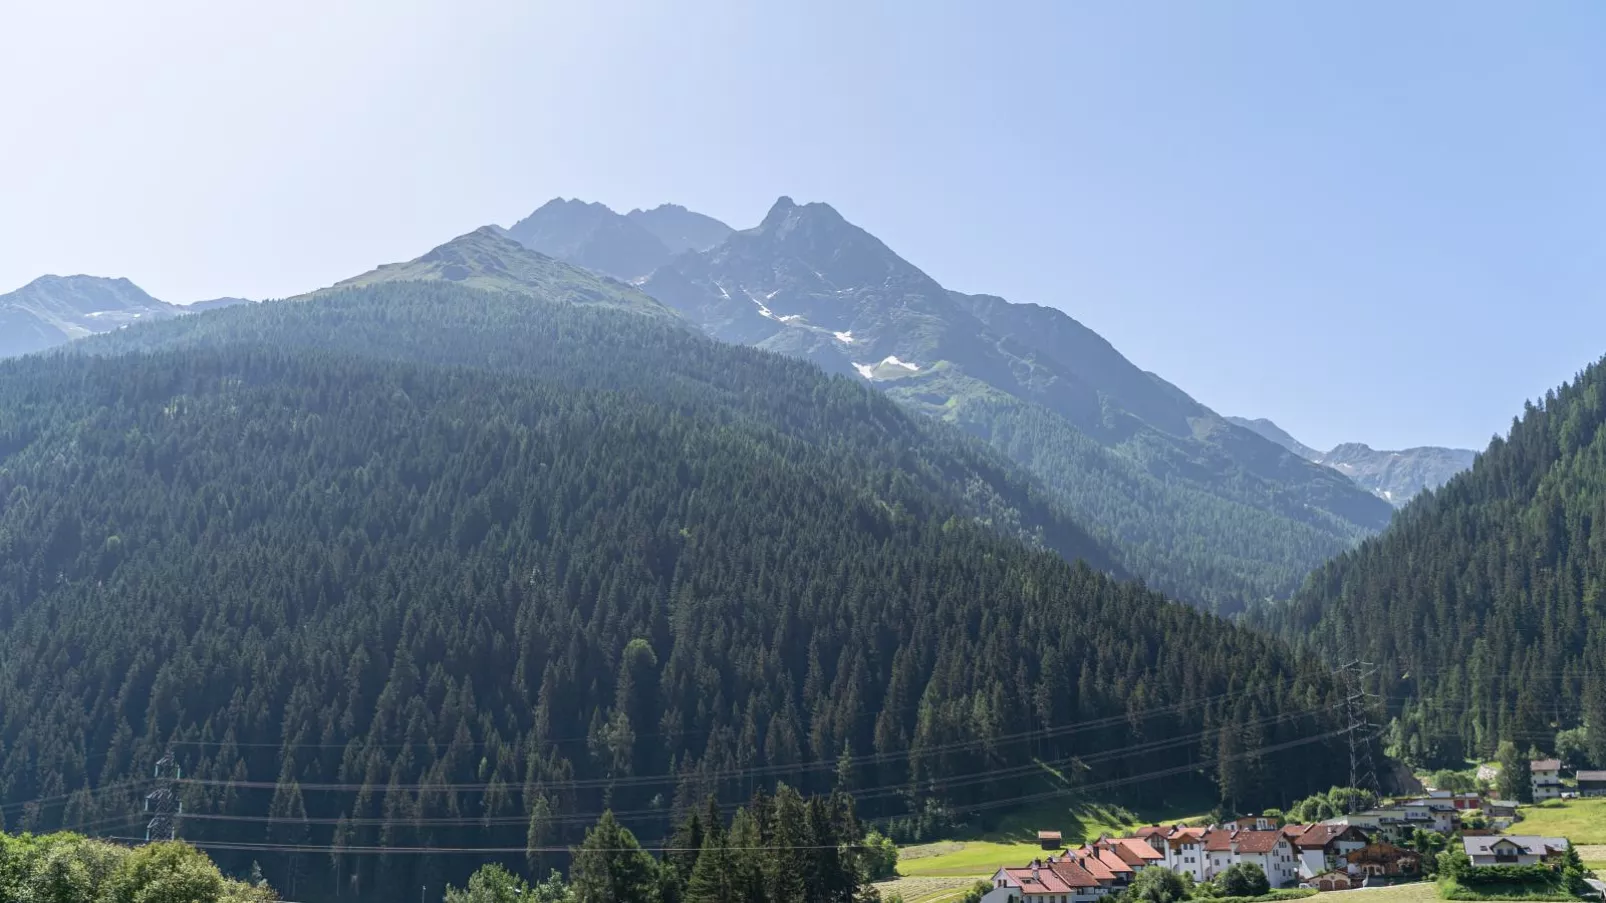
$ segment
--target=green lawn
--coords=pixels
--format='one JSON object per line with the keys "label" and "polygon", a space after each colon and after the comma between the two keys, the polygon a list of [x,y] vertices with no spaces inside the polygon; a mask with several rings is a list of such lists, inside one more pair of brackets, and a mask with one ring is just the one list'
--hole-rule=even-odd
{"label": "green lawn", "polygon": [[1317,900],[1337,899],[1359,903],[1423,903],[1440,900],[1436,884],[1432,882],[1414,882],[1373,889],[1333,892],[1317,896]]}
{"label": "green lawn", "polygon": [[1510,830],[1514,833],[1567,837],[1574,845],[1595,845],[1606,844],[1606,798],[1591,798],[1553,801],[1520,809],[1523,820]]}
{"label": "green lawn", "polygon": [[899,873],[904,876],[977,878],[991,876],[1001,865],[1020,866],[1034,858],[1046,854],[1037,843],[1002,843],[991,841],[950,841],[902,848],[898,865]]}

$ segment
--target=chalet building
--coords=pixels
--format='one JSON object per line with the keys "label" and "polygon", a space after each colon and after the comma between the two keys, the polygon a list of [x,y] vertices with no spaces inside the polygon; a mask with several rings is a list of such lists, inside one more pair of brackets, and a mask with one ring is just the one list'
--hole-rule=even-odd
{"label": "chalet building", "polygon": [[1493,835],[1489,836],[1465,836],[1462,840],[1464,850],[1475,868],[1500,865],[1527,865],[1555,862],[1566,853],[1570,845],[1567,838],[1520,835]]}
{"label": "chalet building", "polygon": [[1373,843],[1347,854],[1344,858],[1349,871],[1364,878],[1386,878],[1395,879],[1414,878],[1420,874],[1420,853],[1387,843]]}
{"label": "chalet building", "polygon": [[1260,866],[1274,889],[1292,883],[1298,878],[1298,858],[1293,846],[1280,830],[1264,831],[1239,831],[1233,836],[1232,841],[1237,862],[1249,862]]}
{"label": "chalet building", "polygon": [[1088,903],[1098,900],[1111,890],[1074,863],[1066,862],[1050,857],[1048,861],[1036,860],[1025,868],[1001,868],[994,875],[991,882],[993,886],[982,898],[984,903]]}
{"label": "chalet building", "polygon": [[1554,759],[1545,759],[1530,761],[1533,801],[1539,802],[1560,797],[1562,789],[1560,760]]}
{"label": "chalet building", "polygon": [[1606,796],[1606,771],[1579,770],[1576,774],[1579,795],[1583,797],[1593,797]]}
{"label": "chalet building", "polygon": [[1058,831],[1040,831],[1036,833],[1038,841],[1042,849],[1051,851],[1060,849],[1062,846],[1062,833]]}
{"label": "chalet building", "polygon": [[1290,840],[1298,856],[1298,874],[1301,879],[1308,880],[1318,875],[1343,867],[1343,860],[1346,855],[1367,846],[1369,839],[1361,829],[1352,825],[1317,824],[1304,827],[1303,831]]}
{"label": "chalet building", "polygon": [[1204,852],[1204,842],[1205,828],[1178,826],[1165,836],[1166,866],[1179,874],[1190,874],[1197,883],[1208,880],[1207,869]]}
{"label": "chalet building", "polygon": [[[1097,878],[1106,871],[1112,876],[1114,884],[1118,887],[1124,887],[1130,883],[1138,868],[1127,862],[1107,846],[1093,844],[1074,850],[1068,850],[1065,855],[1079,857],[1079,861],[1087,861],[1084,867]],[[1095,862],[1098,868],[1092,867]]]}
{"label": "chalet building", "polygon": [[1203,855],[1204,861],[1203,877],[1195,880],[1210,880],[1232,865],[1244,862],[1251,862],[1261,867],[1274,888],[1293,882],[1298,876],[1298,858],[1293,846],[1282,830],[1240,830],[1236,828],[1213,826],[1204,833]]}

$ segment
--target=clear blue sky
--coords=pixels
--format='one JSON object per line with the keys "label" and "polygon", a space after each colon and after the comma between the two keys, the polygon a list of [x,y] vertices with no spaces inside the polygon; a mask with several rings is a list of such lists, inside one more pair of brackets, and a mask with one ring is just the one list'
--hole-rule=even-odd
{"label": "clear blue sky", "polygon": [[600,200],[622,210],[674,200],[741,226],[755,224],[777,195],[828,201],[950,287],[1057,305],[1103,334],[1128,355],[1224,413],[1270,416],[1308,444],[1482,444],[1530,399],[1606,351],[1606,5],[1599,3],[1173,3],[555,2],[548,0],[143,1],[89,3],[35,0],[0,12],[0,288],[49,272],[125,275],[165,300],[293,294],[404,257],[487,222],[510,223],[554,194]]}

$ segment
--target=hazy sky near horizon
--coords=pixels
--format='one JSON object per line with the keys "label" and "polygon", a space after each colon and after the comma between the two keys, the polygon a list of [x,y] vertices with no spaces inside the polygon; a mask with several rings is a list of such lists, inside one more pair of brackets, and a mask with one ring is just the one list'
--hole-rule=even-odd
{"label": "hazy sky near horizon", "polygon": [[508,225],[554,195],[599,200],[621,210],[673,201],[747,227],[780,195],[827,202],[951,288],[1058,306],[1099,332],[1127,355],[1223,413],[1271,417],[1307,444],[1484,445],[1522,406],[1606,352],[1606,4],[1585,0],[1540,3],[1282,3],[645,2],[517,0],[20,1],[0,11],[0,291],[50,272],[126,276],[165,301],[292,295],[422,251],[489,221]]}

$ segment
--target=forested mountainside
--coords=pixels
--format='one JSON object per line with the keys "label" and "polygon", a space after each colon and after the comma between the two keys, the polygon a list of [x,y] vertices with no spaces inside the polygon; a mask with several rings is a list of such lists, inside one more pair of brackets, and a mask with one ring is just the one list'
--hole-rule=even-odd
{"label": "forested mountainside", "polygon": [[1326,452],[1321,452],[1300,442],[1270,420],[1229,417],[1229,421],[1258,433],[1310,461],[1333,469],[1349,477],[1358,485],[1399,508],[1424,490],[1435,489],[1471,466],[1476,455],[1472,450],[1429,446],[1395,450],[1377,450],[1358,442],[1343,443]]}
{"label": "forested mountainside", "polygon": [[1224,611],[1239,610],[1248,600],[1288,596],[1309,570],[1387,523],[1391,509],[1338,474],[1311,464],[1219,416],[1163,380],[1134,366],[1105,340],[1056,309],[949,291],[824,204],[798,205],[783,197],[757,228],[732,234],[707,252],[681,254],[641,283],[642,288],[716,337],[814,360],[830,371],[860,377],[894,397],[989,440],[1054,488],[1079,519],[1097,529],[1126,568],[1175,596]]}
{"label": "forested mountainside", "polygon": [[1285,634],[1331,656],[1357,656],[1378,665],[1377,688],[1398,718],[1392,734],[1399,752],[1420,765],[1442,765],[1491,754],[1502,739],[1552,752],[1557,731],[1587,724],[1591,759],[1606,766],[1606,557],[1606,382],[1606,367],[1598,363],[1524,411],[1506,438],[1495,439],[1470,470],[1404,507],[1389,530],[1319,570],[1288,607],[1270,606],[1265,616]]}
{"label": "forested mountainside", "polygon": [[[298,876],[301,899],[328,899],[336,881],[376,901],[463,875],[490,855],[522,863],[525,844],[563,846],[608,806],[649,837],[710,791],[733,804],[776,779],[806,790],[849,789],[866,818],[983,810],[1058,789],[1050,768],[1093,790],[1139,801],[1212,781],[1233,805],[1277,804],[1340,779],[1337,694],[1325,671],[1271,640],[1000,534],[1062,531],[987,451],[848,379],[829,378],[807,363],[714,342],[653,316],[434,282],[348,288],[306,301],[245,306],[124,331],[61,354],[0,364],[0,811],[12,826],[137,832],[153,761],[172,748],[184,766],[185,835]],[[505,851],[447,856],[270,855],[257,844],[418,847]],[[942,492],[959,475],[965,494]]]}
{"label": "forested mountainside", "polygon": [[175,316],[183,310],[156,300],[126,279],[109,279],[82,275],[63,277],[50,275],[42,277],[15,291],[0,295],[0,358],[21,355],[57,346],[77,338],[114,330],[141,320]]}

